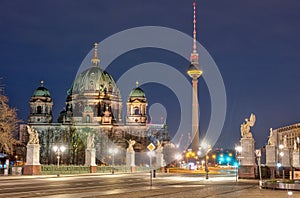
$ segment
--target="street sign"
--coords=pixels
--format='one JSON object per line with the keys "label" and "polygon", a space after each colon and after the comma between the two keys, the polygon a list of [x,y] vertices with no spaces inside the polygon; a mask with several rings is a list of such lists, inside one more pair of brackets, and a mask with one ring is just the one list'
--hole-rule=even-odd
{"label": "street sign", "polygon": [[147,147],[148,150],[151,151],[152,151],[156,148],[154,144],[152,143],[150,143]]}

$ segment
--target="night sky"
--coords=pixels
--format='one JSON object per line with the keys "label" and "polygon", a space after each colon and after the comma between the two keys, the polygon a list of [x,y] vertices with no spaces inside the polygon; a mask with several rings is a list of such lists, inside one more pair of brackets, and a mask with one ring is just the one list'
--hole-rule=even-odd
{"label": "night sky", "polygon": [[[300,82],[300,62],[299,58],[300,48],[300,0],[228,0],[224,1],[214,0],[197,1],[197,22],[198,40],[211,55],[218,66],[225,85],[227,98],[227,111],[225,124],[216,146],[231,148],[240,141],[240,124],[253,112],[258,120],[252,130],[256,143],[256,147],[266,145],[270,127],[276,128],[300,122],[300,113],[299,108],[300,94],[298,90]],[[53,116],[55,122],[59,113],[65,107],[66,92],[70,87],[82,61],[92,48],[94,42],[100,42],[111,35],[126,29],[141,26],[162,26],[175,29],[192,36],[192,25],[193,9],[191,0],[169,1],[122,0],[106,1],[80,1],[66,0],[62,1],[2,0],[0,4],[0,75],[5,88],[5,93],[10,99],[10,105],[17,108],[19,117],[26,121],[29,114],[29,100],[34,91],[40,84],[40,80],[45,80],[45,87],[49,89],[54,102]],[[146,48],[132,51],[121,56],[113,62],[106,70],[117,80],[126,70],[137,64],[155,61],[171,65],[178,70],[190,80],[186,72],[189,62],[173,53],[157,49]],[[142,85],[147,97],[149,105],[158,102],[165,105],[168,112],[167,122],[171,136],[177,130],[179,121],[178,102],[174,94],[166,87],[154,83]],[[208,90],[204,80],[200,77],[199,84],[199,96],[201,116],[200,125],[200,131],[204,134],[208,125],[210,113],[210,102]]]}

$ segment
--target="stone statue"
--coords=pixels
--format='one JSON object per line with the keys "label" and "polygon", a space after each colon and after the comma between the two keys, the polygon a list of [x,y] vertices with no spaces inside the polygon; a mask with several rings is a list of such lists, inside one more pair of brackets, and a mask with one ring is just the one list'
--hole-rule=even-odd
{"label": "stone statue", "polygon": [[87,140],[87,148],[94,148],[94,136],[96,135],[92,134],[89,134]]}
{"label": "stone statue", "polygon": [[298,148],[296,139],[294,139],[294,151],[298,151]]}
{"label": "stone statue", "polygon": [[250,127],[253,127],[255,123],[256,119],[255,115],[253,114],[251,114],[249,120],[247,119],[249,118],[246,118],[244,123],[242,123],[240,128],[241,132],[242,139],[243,138],[252,138],[252,133],[250,131]]}
{"label": "stone statue", "polygon": [[29,135],[29,139],[28,144],[39,144],[39,141],[38,132],[33,128],[28,125],[27,126],[27,131]]}
{"label": "stone statue", "polygon": [[283,144],[284,148],[287,148],[287,136],[285,135],[283,140]]}
{"label": "stone statue", "polygon": [[162,152],[163,151],[162,142],[158,140],[157,141],[157,147],[156,151],[158,152]]}
{"label": "stone statue", "polygon": [[275,144],[275,138],[274,133],[271,127],[270,129],[270,133],[268,141],[268,145],[274,146]]}
{"label": "stone statue", "polygon": [[133,145],[137,142],[135,140],[131,140],[131,139],[126,142],[128,142],[128,146],[127,151],[132,152],[134,152]]}

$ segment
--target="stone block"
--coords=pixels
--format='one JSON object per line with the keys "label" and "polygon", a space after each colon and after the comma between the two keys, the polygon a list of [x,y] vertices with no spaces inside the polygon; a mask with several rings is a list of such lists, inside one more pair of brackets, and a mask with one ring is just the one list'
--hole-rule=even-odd
{"label": "stone block", "polygon": [[239,178],[244,179],[255,179],[255,170],[256,166],[240,166],[239,171],[238,169],[238,174]]}
{"label": "stone block", "polygon": [[41,165],[26,165],[24,166],[24,170],[23,174],[26,175],[41,175]]}
{"label": "stone block", "polygon": [[87,148],[85,151],[85,166],[97,166],[95,162],[95,155],[96,157],[95,153],[95,149],[93,148]]}
{"label": "stone block", "polygon": [[132,166],[130,167],[131,173],[136,173],[136,166]]}
{"label": "stone block", "polygon": [[269,167],[275,167],[277,164],[277,156],[276,147],[272,145],[267,145],[266,148],[266,165]]}
{"label": "stone block", "polygon": [[97,166],[90,166],[90,173],[97,173]]}
{"label": "stone block", "polygon": [[283,149],[279,152],[283,152],[283,156],[280,156],[280,161],[282,166],[285,167],[289,167],[291,166],[290,161],[290,156],[289,149],[285,148]]}
{"label": "stone block", "polygon": [[241,153],[241,166],[254,166],[257,164],[255,164],[254,147],[254,139],[252,138],[242,138],[241,141],[242,152]]}
{"label": "stone block", "polygon": [[134,167],[135,165],[135,152],[133,151],[127,151],[126,154],[126,166]]}
{"label": "stone block", "polygon": [[40,145],[38,144],[28,144],[27,147],[26,161],[26,165],[40,165],[39,159],[40,157]]}

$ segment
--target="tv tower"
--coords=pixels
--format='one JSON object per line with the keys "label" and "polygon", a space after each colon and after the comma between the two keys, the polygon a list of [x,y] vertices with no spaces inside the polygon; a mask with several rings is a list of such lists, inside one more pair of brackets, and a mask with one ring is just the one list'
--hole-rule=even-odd
{"label": "tv tower", "polygon": [[199,110],[198,101],[198,78],[202,75],[202,71],[199,66],[197,49],[196,30],[196,4],[194,1],[193,5],[194,11],[193,28],[194,26],[193,35],[193,50],[191,54],[190,59],[191,63],[188,69],[187,73],[192,79],[192,130],[192,138],[193,136],[192,145],[192,151],[197,152],[199,149],[200,144],[199,137],[199,125],[198,108]]}

